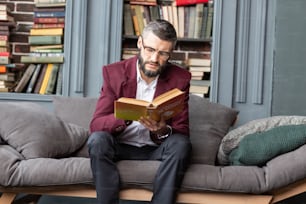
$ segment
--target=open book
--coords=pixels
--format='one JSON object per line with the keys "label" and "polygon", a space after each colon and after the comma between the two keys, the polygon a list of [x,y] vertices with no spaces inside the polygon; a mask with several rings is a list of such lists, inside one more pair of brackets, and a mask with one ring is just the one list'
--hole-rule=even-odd
{"label": "open book", "polygon": [[182,111],[184,107],[184,103],[185,93],[179,89],[175,88],[158,96],[151,102],[140,100],[133,98],[128,98],[124,97],[120,98],[114,103],[115,109],[114,114],[116,118],[127,120],[138,120],[142,116],[148,116],[154,120],[159,121],[162,117],[166,120],[174,116]]}

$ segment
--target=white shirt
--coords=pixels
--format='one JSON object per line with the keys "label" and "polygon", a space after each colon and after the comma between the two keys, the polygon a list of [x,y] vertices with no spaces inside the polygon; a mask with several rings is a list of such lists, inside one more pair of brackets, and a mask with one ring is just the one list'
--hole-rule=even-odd
{"label": "white shirt", "polygon": [[[135,146],[140,147],[147,145],[156,146],[156,145],[150,138],[150,133],[148,129],[147,129],[137,121],[133,121],[118,137],[118,142],[123,143]],[[136,99],[139,99],[151,102],[153,100],[156,88],[158,77],[148,85],[142,78],[140,74],[138,63],[136,67],[137,71],[137,86]]]}

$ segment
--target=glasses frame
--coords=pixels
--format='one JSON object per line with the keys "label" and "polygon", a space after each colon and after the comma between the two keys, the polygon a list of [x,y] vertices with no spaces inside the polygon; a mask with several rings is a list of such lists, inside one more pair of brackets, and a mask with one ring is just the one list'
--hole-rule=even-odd
{"label": "glasses frame", "polygon": [[148,56],[152,56],[155,53],[157,53],[160,58],[166,61],[167,60],[171,57],[171,53],[166,51],[158,51],[155,49],[149,46],[147,46],[145,45],[143,37],[141,35],[142,42],[142,46],[144,50],[144,54]]}

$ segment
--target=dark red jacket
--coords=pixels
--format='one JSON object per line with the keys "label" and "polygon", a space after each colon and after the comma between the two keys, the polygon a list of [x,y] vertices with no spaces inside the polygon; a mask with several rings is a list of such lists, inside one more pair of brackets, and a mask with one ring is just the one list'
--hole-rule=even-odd
{"label": "dark red jacket", "polygon": [[[97,103],[95,111],[90,126],[90,132],[99,131],[107,131],[114,135],[118,134],[124,130],[125,126],[124,120],[114,118],[114,101],[121,97],[126,97],[135,98],[136,96],[137,83],[136,79],[137,75],[136,68],[137,57],[135,57],[122,61],[108,65],[103,67],[103,85],[101,89],[101,94]],[[185,101],[186,101],[184,110],[178,115],[166,122],[173,128],[173,132],[178,132],[189,136],[189,126],[188,109],[189,91],[191,75],[188,71],[174,65],[170,64],[159,77],[154,98],[155,97],[165,92],[174,88],[178,88],[186,93]]]}

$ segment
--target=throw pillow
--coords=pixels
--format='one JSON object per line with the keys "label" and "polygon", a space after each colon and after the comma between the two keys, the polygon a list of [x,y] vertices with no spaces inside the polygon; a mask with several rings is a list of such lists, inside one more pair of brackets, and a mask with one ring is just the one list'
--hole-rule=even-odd
{"label": "throw pillow", "polygon": [[223,105],[211,102],[204,98],[196,95],[190,94],[189,107],[190,138],[193,146],[192,151],[192,163],[207,164],[214,165],[216,160],[218,149],[222,139],[228,132],[230,128],[236,120],[238,113],[238,111]]}
{"label": "throw pillow", "polygon": [[245,136],[240,142],[237,148],[232,151],[229,156],[230,163],[233,165],[250,165],[263,166],[266,162],[279,155],[286,153],[295,149],[305,144],[306,140],[306,125],[289,125],[285,126],[279,126],[263,132],[259,132]]}
{"label": "throw pillow", "polygon": [[306,117],[304,116],[274,116],[270,117],[253,120],[239,127],[234,129],[227,133],[225,137],[223,138],[219,148],[218,155],[218,163],[221,165],[228,165],[229,163],[229,155],[233,149],[235,149],[238,145],[241,140],[247,135],[252,134],[258,132],[263,132],[275,127],[286,125],[293,125],[306,124]]}
{"label": "throw pillow", "polygon": [[2,102],[0,106],[0,135],[3,140],[18,151],[27,159],[43,157],[63,157],[69,155],[80,148],[87,141],[88,135],[88,131],[82,127],[64,122],[56,116],[40,105],[30,102]]}

